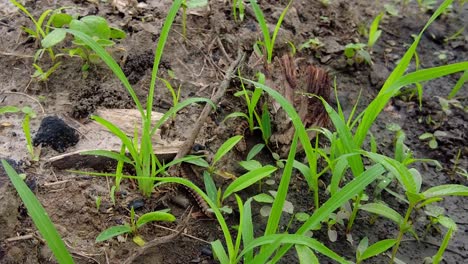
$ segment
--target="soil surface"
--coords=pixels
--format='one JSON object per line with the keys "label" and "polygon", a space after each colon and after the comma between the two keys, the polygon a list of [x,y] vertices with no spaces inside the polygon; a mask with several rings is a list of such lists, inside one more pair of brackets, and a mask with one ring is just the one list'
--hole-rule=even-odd
{"label": "soil surface", "polygon": [[[325,69],[336,83],[340,103],[346,113],[350,113],[354,104],[361,110],[375,97],[385,80],[412,41],[412,34],[417,34],[430,16],[430,12],[422,12],[412,0],[406,8],[397,7],[399,16],[385,15],[381,23],[382,36],[372,50],[372,64],[348,65],[343,52],[345,44],[368,41],[360,33],[391,1],[332,1],[327,7],[317,0],[294,1],[284,20],[274,51],[275,63],[290,50],[289,41],[298,47],[295,59]],[[134,206],[137,215],[164,208],[158,197],[143,198],[131,182],[124,181],[114,206],[108,196],[112,179],[84,175],[56,169],[46,162],[49,158],[75,150],[72,143],[62,144],[55,149],[42,144],[39,163],[30,161],[22,128],[23,113],[0,115],[0,158],[6,158],[18,171],[26,174],[26,181],[47,211],[77,263],[124,263],[139,249],[130,237],[121,236],[103,243],[94,243],[96,236],[108,227],[129,222],[129,207]],[[6,0],[0,0],[0,105],[29,106],[38,114],[31,122],[32,135],[36,135],[43,118],[58,117],[72,127],[89,121],[89,116],[100,108],[134,108],[133,101],[119,81],[104,64],[93,65],[84,74],[81,59],[64,56],[60,66],[45,83],[34,79],[33,57],[39,45],[21,30],[22,25],[32,27],[31,21]],[[442,107],[440,99],[446,97],[461,75],[454,75],[425,83],[421,110],[413,87],[391,100],[372,128],[380,153],[393,156],[395,133],[388,129],[388,124],[398,124],[406,134],[406,144],[416,158],[427,158],[439,161],[441,168],[428,163],[418,163],[414,166],[422,173],[423,190],[433,186],[452,183],[467,184],[467,178],[457,173],[457,168],[468,169],[468,97],[466,83],[449,108]],[[240,49],[247,53],[246,59],[240,68],[242,77],[254,79],[256,71],[263,66],[253,50],[253,45],[262,35],[251,8],[247,7],[244,21],[236,22],[233,18],[229,1],[210,1],[209,9],[189,10],[187,22],[187,41],[182,34],[182,15],[178,14],[166,45],[158,75],[169,80],[174,87],[181,87],[181,100],[193,97],[210,97],[223,80],[226,71]],[[66,13],[103,16],[114,26],[122,29],[129,35],[111,49],[143,104],[149,87],[155,46],[171,1],[26,1],[25,6],[37,18],[46,9],[70,6]],[[203,215],[194,201],[192,211],[173,202],[167,204],[178,220],[174,223],[146,224],[139,233],[147,241],[173,234],[182,225],[182,233],[137,257],[132,263],[215,263],[209,242],[222,238],[221,230],[216,221]],[[0,168],[0,263],[55,263],[53,255],[41,238],[4,171]],[[420,67],[424,68],[468,60],[468,42],[465,30],[455,39],[444,41],[468,24],[468,4],[461,8],[456,3],[451,10],[435,21],[424,36],[418,49]],[[234,135],[241,121],[237,119],[221,122],[229,113],[246,110],[245,102],[233,94],[241,89],[239,80],[232,80],[225,96],[206,122],[195,142],[211,157],[225,140]],[[343,225],[334,225],[338,239],[331,243],[325,225],[313,235],[340,255],[354,261],[357,244],[366,235],[372,244],[379,240],[396,237],[398,230],[393,222],[381,218],[374,222],[369,214],[360,212],[351,235],[354,243],[347,241]],[[446,230],[425,229],[429,221],[423,212],[415,212],[413,219],[420,241],[406,235],[397,257],[407,263],[424,263],[424,259],[435,254]],[[443,263],[466,263],[468,255],[468,205],[465,198],[448,198],[438,204],[459,226],[444,255]],[[203,106],[193,105],[179,112],[173,123],[160,133],[165,140],[187,140]],[[296,171],[287,200],[293,204],[295,212],[313,212],[313,199],[302,176]],[[288,1],[259,0],[269,24],[273,26]],[[157,86],[153,110],[165,113],[172,105],[172,97],[160,81]],[[223,159],[224,170],[238,176],[244,172],[237,162],[245,159],[247,153],[234,150]],[[404,213],[406,205],[384,190],[379,197],[400,213]],[[433,149],[418,137],[424,133],[442,131],[444,136],[437,137],[438,147]],[[261,204],[255,204],[253,211],[257,235],[261,235],[267,219],[259,215]],[[281,230],[295,231],[302,223],[294,221],[288,226],[291,215],[284,213]],[[298,50],[301,44],[316,36],[324,45],[319,48]],[[275,164],[271,155],[265,149],[258,158],[263,164]],[[263,140],[256,135],[247,135],[247,150]],[[388,263],[388,256],[382,255],[370,259],[365,263]],[[298,263],[296,256],[292,252],[284,257],[283,263]],[[241,193],[243,199],[255,195],[259,190],[252,188]],[[226,216],[231,225],[238,224],[238,216],[236,212]],[[46,69],[52,65],[45,54],[39,62]],[[277,185],[265,185],[262,191],[275,190]],[[375,185],[368,190],[369,199],[379,199],[372,195]],[[76,134],[82,139],[87,135],[70,132],[74,143]],[[217,178],[217,184],[226,184],[229,180]],[[320,256],[321,263],[332,263],[329,259]],[[101,199],[100,208],[96,208],[96,199]],[[410,71],[416,67],[413,61]]]}

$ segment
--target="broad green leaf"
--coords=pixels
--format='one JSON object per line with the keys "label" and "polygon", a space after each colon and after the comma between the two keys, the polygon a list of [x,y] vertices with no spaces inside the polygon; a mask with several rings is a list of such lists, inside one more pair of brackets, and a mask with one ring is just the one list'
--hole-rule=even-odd
{"label": "broad green leaf", "polygon": [[198,157],[198,158],[190,160],[185,161],[185,162],[193,164],[200,167],[206,168],[210,167],[209,166],[208,162],[204,159],[200,157]]}
{"label": "broad green leaf", "polygon": [[270,204],[274,202],[274,198],[271,196],[265,193],[261,193],[252,197],[256,202],[265,203],[270,203]]}
{"label": "broad green leaf", "polygon": [[468,187],[466,186],[455,184],[448,184],[446,185],[442,185],[433,187],[429,189],[422,193],[425,199],[433,198],[433,197],[454,196],[468,196]]}
{"label": "broad green leaf", "polygon": [[240,161],[239,164],[240,165],[245,169],[249,171],[257,169],[262,167],[262,164],[259,162],[255,160],[249,160],[247,161]]}
{"label": "broad green leaf", "polygon": [[303,222],[307,221],[310,217],[310,215],[304,212],[298,212],[300,213],[296,213],[295,216],[295,217],[298,221]]}
{"label": "broad green leaf", "polygon": [[420,140],[424,140],[427,139],[432,138],[434,137],[432,133],[424,132],[426,133],[421,134],[419,137]]}
{"label": "broad green leaf", "polygon": [[265,146],[266,145],[259,143],[261,144],[257,144],[254,146],[252,148],[249,152],[246,159],[248,161],[254,158]]}
{"label": "broad green leaf", "polygon": [[207,192],[208,198],[209,196],[212,201],[217,201],[217,188],[213,179],[211,175],[206,171],[204,171],[203,174],[204,183],[206,192]]}
{"label": "broad green leaf", "polygon": [[92,37],[96,37],[100,39],[109,39],[111,32],[108,22],[103,17],[91,15],[92,16],[87,16],[80,18],[79,23],[73,24],[76,20],[72,21],[70,25],[70,29],[73,29],[81,31],[87,34]]}
{"label": "broad green leaf", "polygon": [[55,29],[51,32],[41,41],[41,45],[45,48],[50,48],[57,44],[61,42],[65,39],[66,34],[66,30],[58,28],[59,29]]}
{"label": "broad green leaf", "polygon": [[12,106],[2,106],[4,107],[0,107],[0,116],[1,114],[10,113],[15,113],[20,112],[20,109],[18,107]]}
{"label": "broad green leaf", "polygon": [[243,175],[238,178],[229,185],[226,189],[223,195],[223,200],[228,197],[232,194],[239,191],[244,189],[254,184],[264,178],[269,176],[278,169],[274,166],[268,165],[261,168],[251,171],[250,171]]}
{"label": "broad green leaf", "polygon": [[357,248],[357,249],[356,253],[358,257],[356,258],[359,259],[362,254],[368,247],[368,237],[364,237],[360,242]]}
{"label": "broad green leaf", "polygon": [[72,20],[72,16],[68,14],[62,13],[57,13],[59,14],[54,14],[51,22],[54,27],[59,28],[63,27],[65,25],[69,25]]}
{"label": "broad green leaf", "polygon": [[115,43],[115,42],[111,40],[105,39],[97,39],[96,41],[100,46],[105,47],[110,47],[116,44]]}
{"label": "broad green leaf", "polygon": [[242,136],[238,135],[226,140],[222,145],[221,145],[216,153],[213,158],[212,165],[213,166],[225,155],[242,139]]}
{"label": "broad green leaf", "polygon": [[378,203],[370,203],[359,206],[359,209],[367,211],[389,219],[399,225],[403,223],[404,221],[403,217],[397,212],[391,208],[384,204]]}
{"label": "broad green leaf", "polygon": [[117,28],[112,28],[111,26],[110,31],[110,39],[122,39],[126,38],[126,35],[125,31],[122,30]]}
{"label": "broad green leaf", "polygon": [[131,233],[132,231],[130,226],[128,225],[120,225],[118,226],[114,226],[107,229],[102,232],[97,236],[95,241],[96,243],[99,242],[105,241],[112,238],[122,234]]}
{"label": "broad green leaf", "polygon": [[299,259],[299,263],[302,264],[319,264],[319,260],[318,259],[314,253],[309,247],[302,245],[296,245],[295,247]]}
{"label": "broad green leaf", "polygon": [[72,258],[60,236],[46,212],[34,194],[7,161],[1,160],[2,165],[4,169],[27,209],[29,214],[40,233],[43,237],[59,263],[64,264],[74,263]]}
{"label": "broad green leaf", "polygon": [[361,254],[360,259],[363,260],[376,256],[386,251],[392,247],[396,242],[396,239],[385,239],[387,240],[382,240],[375,243],[371,245]]}
{"label": "broad green leaf", "polygon": [[137,223],[137,228],[139,228],[143,225],[149,222],[159,221],[168,222],[172,222],[176,219],[174,215],[170,214],[171,213],[156,211],[158,212],[153,212],[147,213],[138,218]]}

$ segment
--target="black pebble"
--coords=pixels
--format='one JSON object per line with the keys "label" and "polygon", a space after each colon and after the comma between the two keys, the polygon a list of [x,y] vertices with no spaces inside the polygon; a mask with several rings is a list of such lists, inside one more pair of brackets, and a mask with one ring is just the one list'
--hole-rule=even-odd
{"label": "black pebble", "polygon": [[65,151],[68,147],[73,146],[77,144],[79,140],[79,135],[74,129],[67,125],[64,121],[57,117],[53,116],[48,116],[43,119],[40,126],[38,131],[35,136],[33,142],[34,146],[38,146],[40,143],[44,146],[49,146],[53,149],[61,153]]}
{"label": "black pebble", "polygon": [[136,199],[132,201],[127,205],[128,209],[134,208],[134,210],[137,210],[141,208],[145,205],[145,203],[143,199]]}

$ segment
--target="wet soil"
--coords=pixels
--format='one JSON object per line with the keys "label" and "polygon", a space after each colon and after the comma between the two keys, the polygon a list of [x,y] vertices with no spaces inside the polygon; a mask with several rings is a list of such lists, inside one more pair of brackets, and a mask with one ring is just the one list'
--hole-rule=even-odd
{"label": "wet soil", "polygon": [[[274,55],[278,58],[289,52],[289,41],[298,47],[308,39],[316,37],[324,44],[322,48],[297,50],[296,58],[327,70],[337,84],[338,98],[345,113],[349,113],[356,102],[361,110],[375,97],[386,78],[412,41],[411,34],[417,34],[431,14],[422,12],[413,2],[396,17],[386,14],[381,23],[382,35],[372,51],[373,65],[348,65],[343,54],[344,45],[367,40],[359,34],[360,27],[368,27],[373,18],[393,1],[333,1],[328,7],[311,0],[293,2],[279,33]],[[91,177],[55,169],[43,161],[58,154],[53,148],[41,147],[41,160],[37,163],[30,162],[21,125],[23,114],[0,115],[0,157],[14,161],[18,170],[25,173],[27,181],[45,208],[78,263],[124,263],[138,248],[129,237],[122,236],[103,243],[94,243],[96,236],[106,228],[129,221],[129,206],[135,205],[137,216],[161,208],[157,197],[143,198],[131,182],[123,182],[115,207],[108,197],[112,179]],[[6,0],[0,1],[0,105],[30,106],[38,115],[31,123],[33,135],[38,132],[41,121],[48,116],[57,116],[73,122],[86,122],[97,108],[134,108],[134,103],[124,88],[105,65],[93,65],[86,74],[81,71],[82,60],[63,56],[62,64],[46,83],[30,78],[34,71],[32,65],[37,43],[28,39],[20,26],[32,26],[30,21]],[[461,75],[456,74],[423,84],[424,92],[421,110],[410,89],[390,102],[372,128],[380,152],[393,157],[395,133],[388,129],[388,124],[397,123],[407,135],[405,142],[416,158],[428,158],[438,160],[443,168],[421,163],[415,165],[423,177],[423,188],[450,183],[467,184],[467,178],[455,172],[468,166],[468,116],[466,108],[468,97],[466,83],[456,98],[461,108],[451,103],[449,110],[441,106],[439,97],[445,98]],[[210,9],[188,13],[187,40],[182,37],[181,14],[177,16],[166,46],[159,71],[161,77],[169,79],[174,88],[181,86],[181,100],[193,97],[210,97],[220,84],[227,68],[240,48],[247,53],[247,60],[241,67],[241,75],[251,79],[261,65],[253,51],[253,43],[261,38],[261,32],[249,7],[243,22],[234,21],[228,1],[210,1]],[[128,37],[112,49],[112,54],[121,66],[144,104],[150,81],[154,50],[170,1],[128,1],[131,5],[115,7],[111,2],[77,1],[28,1],[24,4],[37,18],[45,9],[63,6],[74,6],[66,12],[82,15],[99,14],[127,32]],[[191,213],[185,208],[168,203],[178,221],[170,224],[147,224],[139,234],[148,241],[172,234],[189,215],[181,235],[169,242],[157,246],[136,259],[133,263],[214,263],[209,242],[223,237],[215,221],[199,214],[196,205]],[[55,263],[52,254],[40,237],[4,172],[0,168],[0,263]],[[443,40],[468,24],[468,7],[460,8],[455,4],[452,10],[435,21],[423,38],[418,50],[421,68],[468,60],[466,30],[456,39],[447,42]],[[325,224],[314,236],[340,255],[353,261],[358,241],[366,235],[371,243],[396,236],[398,227],[388,220],[380,219],[374,223],[370,215],[360,212],[352,234],[353,244],[346,240],[344,226],[334,225],[338,235],[337,242],[330,242]],[[211,156],[226,139],[235,134],[239,120],[222,121],[229,113],[246,110],[245,103],[233,94],[241,89],[239,81],[233,80],[218,108],[206,121],[196,141]],[[444,256],[444,263],[464,263],[468,255],[468,206],[465,198],[448,198],[439,203],[459,226]],[[406,235],[397,257],[407,263],[423,263],[424,258],[435,254],[446,230],[441,232],[431,229],[419,242]],[[181,111],[170,127],[161,133],[168,140],[186,140],[203,106],[195,105]],[[312,196],[303,177],[296,171],[288,198],[296,212],[313,212]],[[268,23],[274,25],[287,1],[259,1]],[[243,171],[237,162],[245,158],[246,153],[233,150],[223,160],[224,170],[239,176]],[[159,82],[154,102],[154,111],[164,112],[172,106],[171,95]],[[438,147],[432,150],[427,142],[417,139],[422,133],[444,131],[444,137],[437,138]],[[253,211],[257,235],[261,235],[267,219],[259,215],[261,204],[254,204]],[[407,207],[385,191],[379,197],[400,213]],[[423,234],[429,221],[422,212],[416,212],[413,217],[418,234]],[[291,215],[283,214],[281,230],[293,231],[301,225],[295,221],[288,225]],[[275,164],[268,151],[263,151],[258,158],[264,164]],[[247,138],[247,149],[262,141],[255,134]],[[370,259],[365,263],[388,263],[388,257],[383,255]],[[284,257],[283,263],[298,263],[294,253]],[[251,188],[240,194],[246,198],[258,193],[257,188]],[[229,224],[236,225],[238,218],[236,212],[227,216]],[[46,68],[52,65],[45,55],[39,62]],[[73,151],[72,143],[56,150]],[[371,186],[367,193],[371,199],[379,199],[371,194],[376,186]],[[261,191],[275,190],[276,186],[265,185]],[[98,196],[102,200],[99,210],[95,207]],[[333,263],[324,257],[320,257],[321,263]],[[217,179],[217,184],[224,184],[227,179]],[[413,62],[409,70],[416,69]]]}

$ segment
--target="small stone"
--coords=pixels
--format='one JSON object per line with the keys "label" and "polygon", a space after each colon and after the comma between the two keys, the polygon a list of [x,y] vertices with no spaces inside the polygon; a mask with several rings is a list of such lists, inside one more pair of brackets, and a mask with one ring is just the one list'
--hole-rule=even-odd
{"label": "small stone", "polygon": [[370,73],[370,80],[371,84],[378,88],[380,88],[388,77],[390,73],[389,71],[384,65],[380,64],[375,64],[372,66],[372,70]]}

